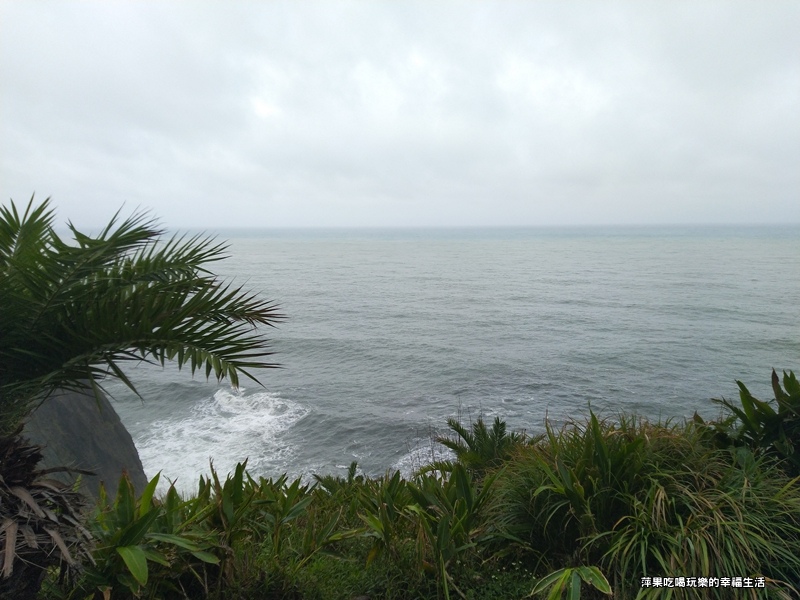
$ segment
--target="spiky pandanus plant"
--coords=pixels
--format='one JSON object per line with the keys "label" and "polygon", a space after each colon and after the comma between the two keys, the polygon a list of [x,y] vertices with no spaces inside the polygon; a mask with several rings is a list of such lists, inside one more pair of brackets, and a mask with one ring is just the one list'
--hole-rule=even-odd
{"label": "spiky pandanus plant", "polygon": [[63,575],[70,575],[82,561],[90,557],[90,533],[81,525],[79,512],[85,502],[82,496],[64,483],[47,477],[57,469],[38,470],[38,465],[42,457],[40,447],[30,444],[17,431],[14,435],[0,437],[0,597],[18,600],[35,599],[47,569],[60,565]]}
{"label": "spiky pandanus plant", "polygon": [[451,418],[447,420],[448,427],[455,433],[457,437],[437,436],[433,439],[455,453],[455,460],[436,461],[420,469],[420,473],[427,473],[436,471],[447,472],[452,472],[455,464],[459,463],[476,475],[483,475],[486,471],[500,466],[511,454],[514,448],[527,441],[527,436],[522,432],[508,432],[506,423],[496,416],[490,429],[480,416],[471,426],[471,431],[462,425],[457,419]]}

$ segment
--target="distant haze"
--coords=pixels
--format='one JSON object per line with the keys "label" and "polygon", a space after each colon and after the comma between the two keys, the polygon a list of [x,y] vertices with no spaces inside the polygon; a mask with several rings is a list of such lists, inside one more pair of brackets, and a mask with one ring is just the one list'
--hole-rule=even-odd
{"label": "distant haze", "polygon": [[52,196],[60,218],[90,229],[104,223],[119,207],[150,209],[168,227],[319,227],[745,223],[800,223],[800,2],[543,2],[14,2],[0,1],[0,202]]}

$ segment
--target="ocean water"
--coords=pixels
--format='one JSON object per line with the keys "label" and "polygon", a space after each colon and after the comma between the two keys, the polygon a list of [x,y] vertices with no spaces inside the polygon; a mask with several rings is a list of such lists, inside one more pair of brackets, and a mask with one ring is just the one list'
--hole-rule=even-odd
{"label": "ocean water", "polygon": [[800,370],[800,232],[797,227],[662,228],[265,231],[222,231],[218,238],[230,240],[230,258],[214,266],[218,274],[277,302],[289,319],[269,333],[279,368],[257,373],[263,387],[245,381],[239,391],[174,370],[140,366],[128,371],[145,401],[114,383],[109,388],[121,418],[131,432],[149,476],[161,471],[182,489],[192,489],[211,461],[223,474],[244,458],[255,475],[342,473],[354,459],[364,473],[375,476],[393,468],[408,473],[433,456],[432,433],[445,431],[446,418],[503,417],[511,428],[540,432],[546,418],[557,423],[586,417],[590,408],[610,418],[621,411],[662,419],[719,414],[711,397],[736,397],[735,379],[742,379],[758,397],[770,398],[769,377],[772,368]]}

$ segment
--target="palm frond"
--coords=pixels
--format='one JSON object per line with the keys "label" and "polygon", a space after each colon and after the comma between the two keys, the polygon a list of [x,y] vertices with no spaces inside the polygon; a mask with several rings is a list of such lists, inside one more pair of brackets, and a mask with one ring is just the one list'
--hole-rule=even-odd
{"label": "palm frond", "polygon": [[54,214],[48,200],[35,207],[32,200],[22,215],[14,204],[0,209],[0,403],[5,413],[17,415],[3,426],[13,428],[19,415],[56,387],[96,386],[105,377],[115,377],[136,391],[121,367],[127,362],[143,360],[161,364],[171,361],[220,380],[226,378],[236,387],[242,374],[257,382],[253,370],[274,367],[261,326],[272,326],[283,318],[275,304],[219,279],[209,269],[209,264],[227,258],[227,246],[211,237],[198,236],[163,239],[163,232],[145,212],[120,221],[119,212],[97,236],[82,233],[70,222],[73,244],[62,240],[53,229]]}

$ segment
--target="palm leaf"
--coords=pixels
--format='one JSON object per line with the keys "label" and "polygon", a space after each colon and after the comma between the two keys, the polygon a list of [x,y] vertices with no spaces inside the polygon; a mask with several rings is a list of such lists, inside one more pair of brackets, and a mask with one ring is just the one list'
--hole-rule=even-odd
{"label": "palm leaf", "polygon": [[0,403],[4,416],[0,429],[11,431],[25,414],[56,388],[99,389],[103,379],[111,375],[135,391],[122,366],[129,361],[147,361],[163,365],[169,360],[218,380],[227,378],[236,387],[242,374],[258,383],[254,370],[278,366],[269,361],[268,341],[259,327],[272,326],[283,318],[276,305],[214,276],[207,266],[226,257],[226,246],[204,236],[163,238],[164,232],[144,213],[120,221],[118,213],[96,237],[85,234],[69,223],[73,243],[62,240],[53,229],[54,214],[48,200],[36,206],[32,200],[22,214],[15,205],[0,208],[0,324]]}

